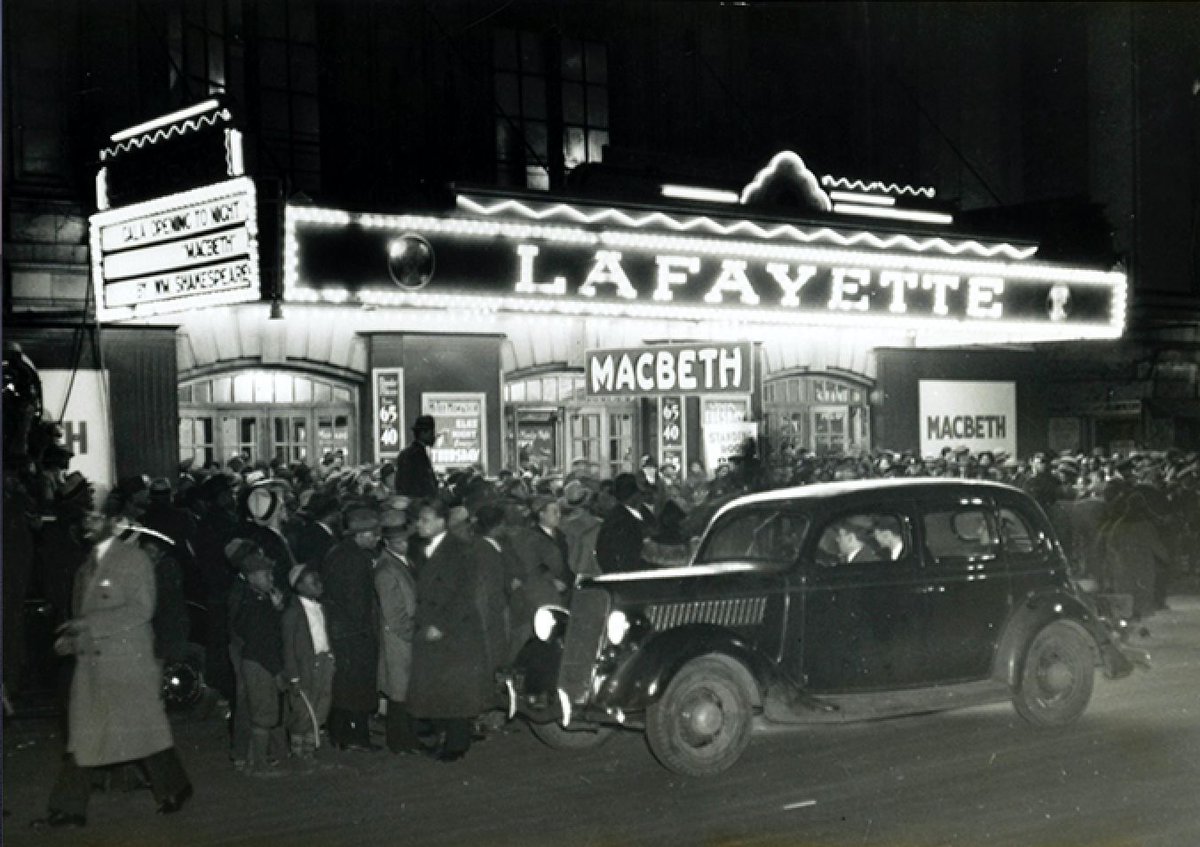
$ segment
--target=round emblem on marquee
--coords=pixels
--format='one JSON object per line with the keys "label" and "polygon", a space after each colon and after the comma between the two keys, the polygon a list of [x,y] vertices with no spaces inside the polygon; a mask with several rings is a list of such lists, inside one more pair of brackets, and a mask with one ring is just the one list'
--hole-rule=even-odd
{"label": "round emblem on marquee", "polygon": [[1059,283],[1051,288],[1047,297],[1047,309],[1050,320],[1055,321],[1061,321],[1067,318],[1070,310],[1071,292],[1067,285]]}
{"label": "round emblem on marquee", "polygon": [[413,291],[421,289],[431,281],[436,265],[433,247],[423,236],[415,233],[406,233],[388,242],[387,250],[388,254],[387,260],[388,271],[395,284],[406,290]]}

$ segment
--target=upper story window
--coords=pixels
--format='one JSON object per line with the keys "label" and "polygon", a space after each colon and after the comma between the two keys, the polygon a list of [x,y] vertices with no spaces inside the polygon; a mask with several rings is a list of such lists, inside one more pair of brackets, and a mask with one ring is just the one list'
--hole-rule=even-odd
{"label": "upper story window", "polygon": [[562,184],[565,174],[583,163],[601,161],[609,136],[607,52],[603,44],[501,29],[494,34],[493,51],[497,174],[499,183],[543,190]]}
{"label": "upper story window", "polygon": [[190,103],[209,95],[230,92],[240,97],[244,87],[244,57],[241,0],[192,0],[177,7],[169,17],[170,86],[176,102]]}

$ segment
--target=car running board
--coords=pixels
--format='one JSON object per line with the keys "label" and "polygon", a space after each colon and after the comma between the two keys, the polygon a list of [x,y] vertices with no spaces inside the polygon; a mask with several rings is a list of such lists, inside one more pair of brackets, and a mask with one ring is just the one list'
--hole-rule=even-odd
{"label": "car running board", "polygon": [[1011,693],[1007,686],[992,679],[975,682],[877,693],[841,694],[817,697],[809,693],[779,686],[771,688],[764,698],[763,717],[770,722],[784,724],[815,724],[846,723],[961,708],[1010,701]]}

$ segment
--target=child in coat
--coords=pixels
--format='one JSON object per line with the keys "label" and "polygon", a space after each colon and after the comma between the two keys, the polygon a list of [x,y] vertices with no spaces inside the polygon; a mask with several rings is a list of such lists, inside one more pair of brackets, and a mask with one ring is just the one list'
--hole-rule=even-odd
{"label": "child in coat", "polygon": [[290,571],[289,580],[297,596],[283,613],[283,666],[288,688],[289,712],[287,723],[292,755],[303,760],[312,760],[319,745],[319,732],[328,717],[332,700],[334,661],[326,628],[324,610],[320,601],[324,589],[319,572],[310,566],[298,565]]}

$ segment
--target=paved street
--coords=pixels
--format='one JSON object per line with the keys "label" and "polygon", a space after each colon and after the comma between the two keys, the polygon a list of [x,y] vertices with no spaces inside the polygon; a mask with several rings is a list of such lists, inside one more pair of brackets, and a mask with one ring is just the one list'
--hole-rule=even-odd
{"label": "paved street", "polygon": [[1099,679],[1092,706],[1079,724],[1064,731],[1034,731],[1006,705],[812,731],[771,731],[758,735],[738,767],[708,781],[676,777],[655,764],[638,735],[623,735],[590,754],[565,754],[546,749],[523,730],[492,737],[454,765],[378,754],[327,752],[322,768],[266,782],[238,775],[227,764],[219,721],[177,723],[177,740],[196,787],[196,798],[181,814],[157,817],[147,791],[96,793],[85,831],[34,832],[28,822],[43,813],[61,745],[45,721],[18,721],[5,731],[4,844],[205,845],[229,844],[348,845],[765,845],[1010,845],[1024,847],[1196,847],[1200,842],[1200,649],[1200,598],[1174,596],[1171,609],[1150,621],[1150,636],[1135,641],[1153,652],[1155,669],[1115,683]]}

